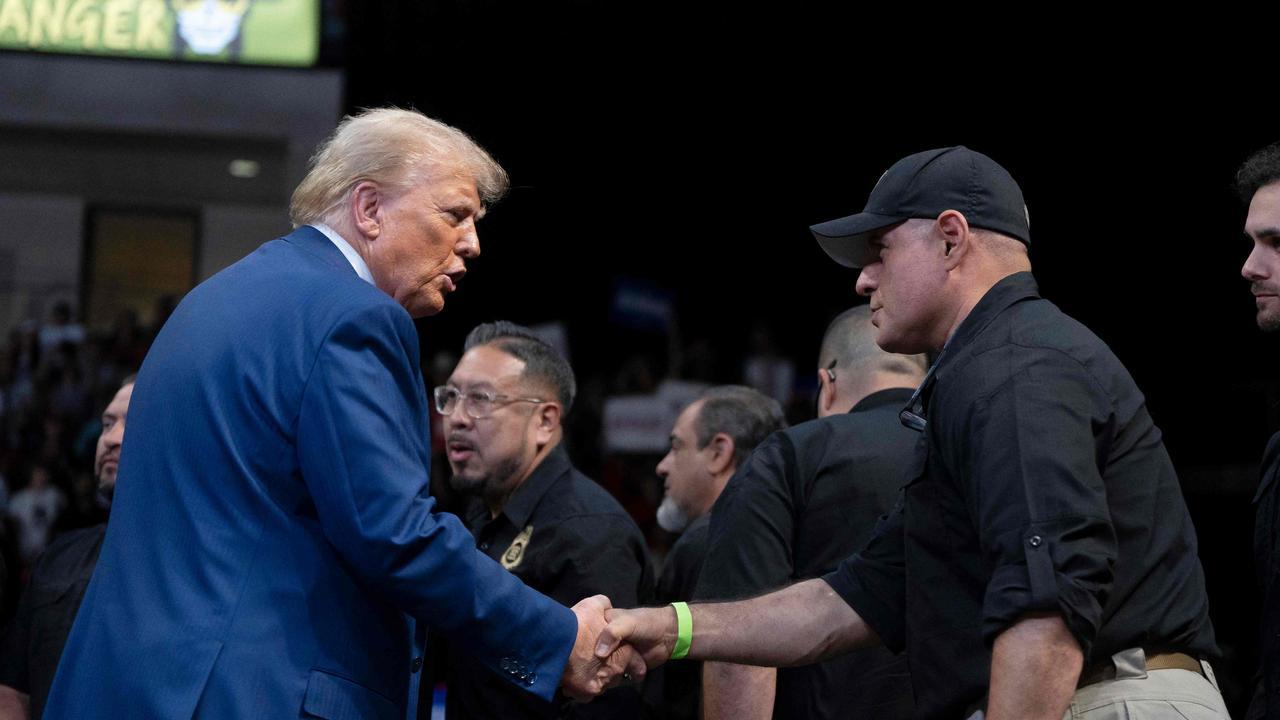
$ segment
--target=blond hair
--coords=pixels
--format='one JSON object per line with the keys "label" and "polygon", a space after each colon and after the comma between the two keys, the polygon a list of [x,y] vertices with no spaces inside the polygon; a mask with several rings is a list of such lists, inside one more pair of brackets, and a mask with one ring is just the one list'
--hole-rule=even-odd
{"label": "blond hair", "polygon": [[464,132],[413,110],[394,108],[374,108],[346,117],[310,158],[308,173],[292,194],[289,217],[295,226],[324,220],[358,183],[368,180],[397,189],[405,189],[424,181],[431,170],[466,174],[472,178],[483,203],[487,206],[499,200],[508,188],[508,176],[499,164]]}

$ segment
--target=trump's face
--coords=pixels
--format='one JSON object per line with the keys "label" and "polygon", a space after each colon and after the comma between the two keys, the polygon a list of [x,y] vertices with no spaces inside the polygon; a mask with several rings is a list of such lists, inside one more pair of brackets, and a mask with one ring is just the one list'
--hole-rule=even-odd
{"label": "trump's face", "polygon": [[1255,298],[1257,324],[1264,331],[1280,330],[1280,183],[1272,183],[1259,189],[1251,200],[1245,227],[1245,231],[1253,243],[1252,250],[1241,270],[1242,276],[1251,283],[1251,291]]}
{"label": "trump's face", "polygon": [[465,260],[478,257],[481,251],[475,224],[484,213],[474,181],[469,176],[455,175],[446,170],[429,170],[422,181],[407,189],[387,193],[378,210],[379,222],[377,239],[370,246],[368,265],[376,285],[394,299],[415,318],[436,314],[445,306],[445,295],[454,291],[466,272]]}

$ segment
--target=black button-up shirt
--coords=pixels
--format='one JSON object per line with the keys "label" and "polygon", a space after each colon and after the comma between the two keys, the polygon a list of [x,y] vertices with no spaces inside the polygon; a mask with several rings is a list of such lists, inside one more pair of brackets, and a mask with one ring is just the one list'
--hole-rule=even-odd
{"label": "black button-up shirt", "polygon": [[33,570],[29,585],[21,597],[17,612],[0,643],[0,683],[30,695],[30,717],[41,718],[61,654],[98,559],[107,525],[102,525],[70,532],[58,538],[43,553]]}
{"label": "black button-up shirt", "polygon": [[[797,425],[767,437],[732,478],[712,509],[709,548],[696,594],[699,600],[727,600],[750,597],[829,572],[868,542],[878,518],[890,510],[903,483],[903,468],[910,463],[918,435],[902,426],[897,416],[912,394],[908,389],[889,389],[865,397],[848,412]],[[906,658],[883,648],[867,648],[819,664],[778,669],[774,718],[873,718],[880,720],[911,717],[913,708]]]}
{"label": "black button-up shirt", "polygon": [[949,340],[921,390],[919,413],[927,420],[902,498],[865,549],[825,578],[892,648],[908,648],[920,717],[956,717],[984,698],[989,682],[990,646],[997,635],[1030,611],[1059,612],[1084,652],[1086,668],[1125,648],[1142,647],[1151,652],[1179,651],[1207,658],[1216,654],[1195,534],[1170,460],[1133,379],[1100,339],[1040,296],[1031,273],[1018,273],[1001,280],[983,297]]}
{"label": "black button-up shirt", "polygon": [[1265,711],[1265,718],[1280,717],[1280,433],[1276,433],[1269,441],[1263,460],[1260,484],[1255,497],[1256,517],[1254,547],[1259,584],[1263,591],[1261,631],[1262,687],[1265,695],[1255,699],[1251,713]]}
{"label": "black button-up shirt", "polygon": [[[485,504],[477,499],[469,504],[465,518],[481,551],[500,563],[529,586],[568,606],[596,593],[608,596],[615,607],[634,607],[652,600],[653,578],[644,539],[634,521],[610,494],[572,466],[563,447],[556,447],[510,497],[499,516],[491,519]],[[464,647],[453,646],[448,653],[446,711],[448,718],[626,718],[639,716],[639,692],[631,686],[613,689],[590,703],[579,705],[543,701],[507,682],[466,653]],[[525,670],[515,666],[501,669],[516,678]]]}

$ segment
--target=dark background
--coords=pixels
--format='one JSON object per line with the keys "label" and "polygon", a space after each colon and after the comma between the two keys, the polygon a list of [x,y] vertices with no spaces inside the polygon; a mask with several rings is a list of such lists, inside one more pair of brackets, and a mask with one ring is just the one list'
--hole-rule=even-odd
{"label": "dark background", "polygon": [[1264,442],[1279,425],[1275,338],[1257,332],[1252,299],[1238,271],[1250,248],[1241,231],[1245,210],[1230,186],[1236,168],[1249,152],[1280,138],[1272,65],[1210,48],[1225,40],[1137,25],[1129,30],[1099,24],[1045,43],[884,24],[821,10],[774,7],[748,19],[740,12],[582,2],[524,9],[483,2],[388,2],[347,8],[348,109],[392,103],[416,108],[468,130],[509,169],[515,189],[480,226],[484,252],[443,315],[420,322],[425,351],[456,348],[474,323],[501,317],[525,323],[566,321],[578,372],[613,372],[636,351],[663,358],[661,342],[607,327],[610,292],[618,276],[643,279],[674,291],[682,334],[712,339],[724,380],[733,380],[752,328],[765,323],[803,375],[812,372],[820,332],[831,315],[856,302],[853,273],[828,261],[806,230],[809,224],[858,211],[879,174],[902,155],[932,147],[964,143],[1004,163],[1023,187],[1032,220],[1032,261],[1044,295],[1099,334],[1135,375],[1177,465],[1198,531],[1219,640],[1227,654],[1224,689],[1236,707],[1256,660],[1257,595],[1252,574],[1250,499]]}
{"label": "dark background", "polygon": [[[791,3],[749,7],[591,0],[515,4],[493,0],[325,0],[321,65],[346,71],[346,112],[389,104],[416,108],[468,131],[509,170],[514,188],[480,225],[483,252],[443,314],[419,322],[424,359],[459,351],[466,332],[479,322],[503,318],[527,324],[564,322],[583,394],[570,418],[572,455],[580,468],[619,495],[644,526],[652,526],[657,457],[609,457],[599,448],[599,405],[609,393],[645,391],[664,376],[734,383],[760,329],[795,363],[801,386],[812,383],[820,334],[831,316],[857,302],[854,273],[828,260],[808,233],[807,225],[858,211],[878,176],[898,158],[923,149],[965,143],[1007,166],[1024,190],[1032,221],[1032,260],[1043,294],[1105,339],[1133,373],[1165,438],[1197,527],[1215,626],[1225,656],[1218,674],[1234,713],[1241,714],[1256,661],[1258,604],[1250,551],[1257,463],[1269,434],[1280,429],[1277,341],[1255,329],[1253,301],[1238,271],[1250,248],[1241,231],[1245,210],[1230,186],[1235,169],[1250,152],[1280,138],[1275,59],[1266,56],[1269,24],[1264,12],[1235,28],[1206,17],[1045,6],[957,23],[945,12],[913,5],[896,8]],[[611,322],[611,299],[619,282],[651,286],[675,299],[676,337]],[[6,150],[57,145],[65,157],[110,150],[121,138],[8,128]],[[166,149],[191,146],[193,137],[138,138],[126,145],[162,186],[168,177],[154,166]],[[63,176],[13,163],[0,173],[29,192]],[[146,345],[120,343],[134,366]],[[0,469],[20,458],[0,448]],[[659,555],[669,535],[649,535]],[[47,435],[36,421],[27,440]],[[95,415],[111,394],[91,401]]]}

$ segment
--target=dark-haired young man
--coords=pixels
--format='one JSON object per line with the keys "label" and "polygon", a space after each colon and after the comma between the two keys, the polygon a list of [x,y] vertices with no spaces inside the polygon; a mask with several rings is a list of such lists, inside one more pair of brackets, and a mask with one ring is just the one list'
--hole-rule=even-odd
{"label": "dark-haired young man", "polygon": [[[1252,249],[1241,270],[1255,298],[1257,324],[1265,333],[1280,329],[1280,143],[1275,143],[1256,152],[1247,159],[1237,173],[1236,186],[1241,198],[1249,206],[1244,232],[1252,242]],[[1280,470],[1280,432],[1269,440],[1264,456],[1260,481],[1254,500],[1256,515],[1254,548],[1258,577],[1264,593],[1261,633],[1262,682],[1248,717],[1280,717],[1280,568],[1277,533],[1280,528],[1280,496],[1276,480]]]}

